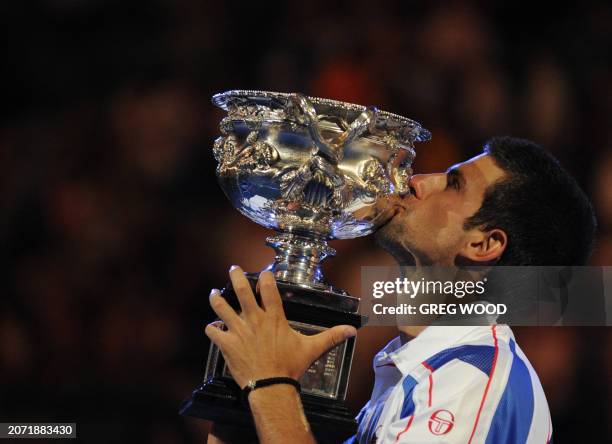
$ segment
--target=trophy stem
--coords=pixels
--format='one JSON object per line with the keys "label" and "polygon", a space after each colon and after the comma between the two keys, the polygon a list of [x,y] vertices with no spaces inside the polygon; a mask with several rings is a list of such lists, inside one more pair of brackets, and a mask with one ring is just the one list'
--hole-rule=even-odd
{"label": "trophy stem", "polygon": [[325,283],[320,265],[326,257],[335,255],[336,251],[328,245],[326,240],[301,236],[289,233],[283,233],[275,236],[267,237],[266,244],[276,251],[274,262],[268,266],[267,270],[273,272],[277,280],[318,289],[330,289],[329,284]]}

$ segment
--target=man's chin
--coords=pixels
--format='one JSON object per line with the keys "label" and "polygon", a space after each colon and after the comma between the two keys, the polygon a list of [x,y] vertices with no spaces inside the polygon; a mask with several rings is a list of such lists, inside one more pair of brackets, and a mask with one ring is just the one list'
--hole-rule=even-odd
{"label": "man's chin", "polygon": [[414,256],[407,248],[406,242],[402,240],[402,236],[401,229],[398,229],[397,222],[392,218],[387,223],[374,233],[374,237],[376,244],[393,256],[399,264],[406,265],[414,265]]}
{"label": "man's chin", "polygon": [[401,244],[397,238],[396,230],[393,225],[393,217],[382,226],[374,233],[374,238],[376,243],[382,248],[390,252],[398,247]]}
{"label": "man's chin", "polygon": [[380,225],[379,226],[374,233],[375,238],[377,238],[381,236],[385,236],[392,230],[393,222],[397,215],[397,213],[393,213],[391,217],[388,218]]}

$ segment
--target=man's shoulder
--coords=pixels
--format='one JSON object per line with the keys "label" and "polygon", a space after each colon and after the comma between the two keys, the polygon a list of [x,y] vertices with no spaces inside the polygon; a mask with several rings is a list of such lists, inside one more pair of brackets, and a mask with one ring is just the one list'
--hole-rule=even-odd
{"label": "man's shoulder", "polygon": [[[434,353],[424,361],[424,365],[433,371],[444,370],[449,368],[466,367],[478,371],[473,374],[491,378],[497,373],[498,378],[507,379],[507,383],[515,384],[527,376],[531,379],[538,379],[535,371],[526,356],[517,343],[513,333],[508,325],[494,325],[478,327],[472,330],[469,335],[454,345]],[[515,375],[510,381],[509,375],[513,368],[516,375],[517,371],[521,376],[519,380]],[[438,374],[446,373],[441,371]]]}
{"label": "man's shoulder", "polygon": [[446,369],[449,367],[458,368],[468,366],[487,377],[491,375],[501,355],[506,355],[510,349],[510,342],[515,340],[511,330],[504,325],[475,327],[470,329],[468,334],[452,345],[436,352],[427,358],[423,363],[434,371]]}
{"label": "man's shoulder", "polygon": [[525,354],[518,345],[511,329],[506,325],[496,325],[475,329],[469,338],[465,338],[460,344],[438,352],[424,361],[424,365],[431,372],[423,374],[424,378],[417,378],[425,385],[432,383],[426,379],[433,375],[433,382],[449,396],[462,396],[468,393],[471,395],[465,399],[475,397],[492,413],[501,409],[507,413],[513,411],[517,413],[517,418],[531,419],[535,409],[539,410],[543,416],[548,416],[548,406],[540,380],[535,370]]}
{"label": "man's shoulder", "polygon": [[533,367],[518,345],[511,329],[506,324],[471,328],[469,332],[451,345],[430,355],[403,377],[401,381],[403,398],[411,399],[413,394],[423,390],[437,392],[437,399],[462,399],[462,402],[483,403],[483,408],[495,411],[499,405],[510,410],[523,410],[527,412],[542,408],[548,412],[548,407],[540,381]]}

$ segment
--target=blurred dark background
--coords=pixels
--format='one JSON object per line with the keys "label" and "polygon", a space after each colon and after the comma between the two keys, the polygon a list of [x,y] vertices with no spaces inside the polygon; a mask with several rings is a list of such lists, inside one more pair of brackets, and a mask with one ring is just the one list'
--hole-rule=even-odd
{"label": "blurred dark background", "polygon": [[[600,232],[591,264],[612,265],[611,37],[612,9],[609,2],[584,2],[571,7],[538,7],[536,3],[471,1],[393,2],[350,1],[262,2],[43,0],[0,3],[0,32],[3,41],[0,113],[0,252],[3,272],[0,305],[0,421],[77,421],[80,442],[205,443],[206,422],[178,416],[178,405],[202,379],[208,346],[202,327],[213,318],[206,301],[210,288],[223,286],[231,263],[255,272],[273,258],[263,243],[267,232],[233,210],[215,181],[212,145],[222,113],[210,104],[211,94],[233,88],[293,91],[380,107],[418,120],[433,132],[433,141],[417,146],[417,172],[437,171],[478,152],[487,137],[506,134],[533,139],[550,149],[577,178],[595,203]],[[602,442],[609,436],[612,364],[612,333],[606,328],[516,328],[518,340],[541,377],[552,411],[555,443]],[[391,259],[367,238],[333,243],[339,254],[327,264],[327,279],[358,296],[360,266],[390,263]],[[369,397],[372,381],[371,360],[375,351],[395,335],[392,328],[365,328],[360,332],[348,403],[357,411]]]}

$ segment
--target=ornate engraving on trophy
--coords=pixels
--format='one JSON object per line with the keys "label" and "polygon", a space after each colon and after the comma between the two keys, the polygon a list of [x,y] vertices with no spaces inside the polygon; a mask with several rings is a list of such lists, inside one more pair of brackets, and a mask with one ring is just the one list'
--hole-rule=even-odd
{"label": "ornate engraving on trophy", "polygon": [[[236,208],[259,224],[288,235],[280,239],[284,242],[298,234],[325,244],[328,239],[353,238],[371,233],[389,216],[376,211],[376,204],[381,198],[408,191],[407,182],[412,172],[410,167],[415,155],[414,142],[428,140],[431,135],[416,122],[375,108],[294,94],[253,91],[230,91],[214,96],[213,103],[226,110],[228,114],[220,123],[221,137],[215,141],[213,152],[218,163],[217,172],[221,186]],[[316,281],[296,283],[320,287]]]}
{"label": "ornate engraving on trophy", "polygon": [[372,199],[374,199],[378,196],[384,194],[385,190],[388,190],[390,186],[390,179],[386,176],[384,167],[378,159],[373,158],[366,161],[360,166],[359,176],[365,183],[365,188],[372,195]]}
{"label": "ornate engraving on trophy", "polygon": [[224,175],[229,173],[233,170],[238,173],[248,171],[253,173],[269,171],[272,165],[279,159],[279,155],[275,148],[264,141],[258,140],[259,135],[258,131],[251,131],[247,137],[245,143],[240,146],[236,136],[232,134],[223,137],[219,137],[215,142],[213,149],[213,153],[215,158],[219,163],[217,170],[219,175]]}

